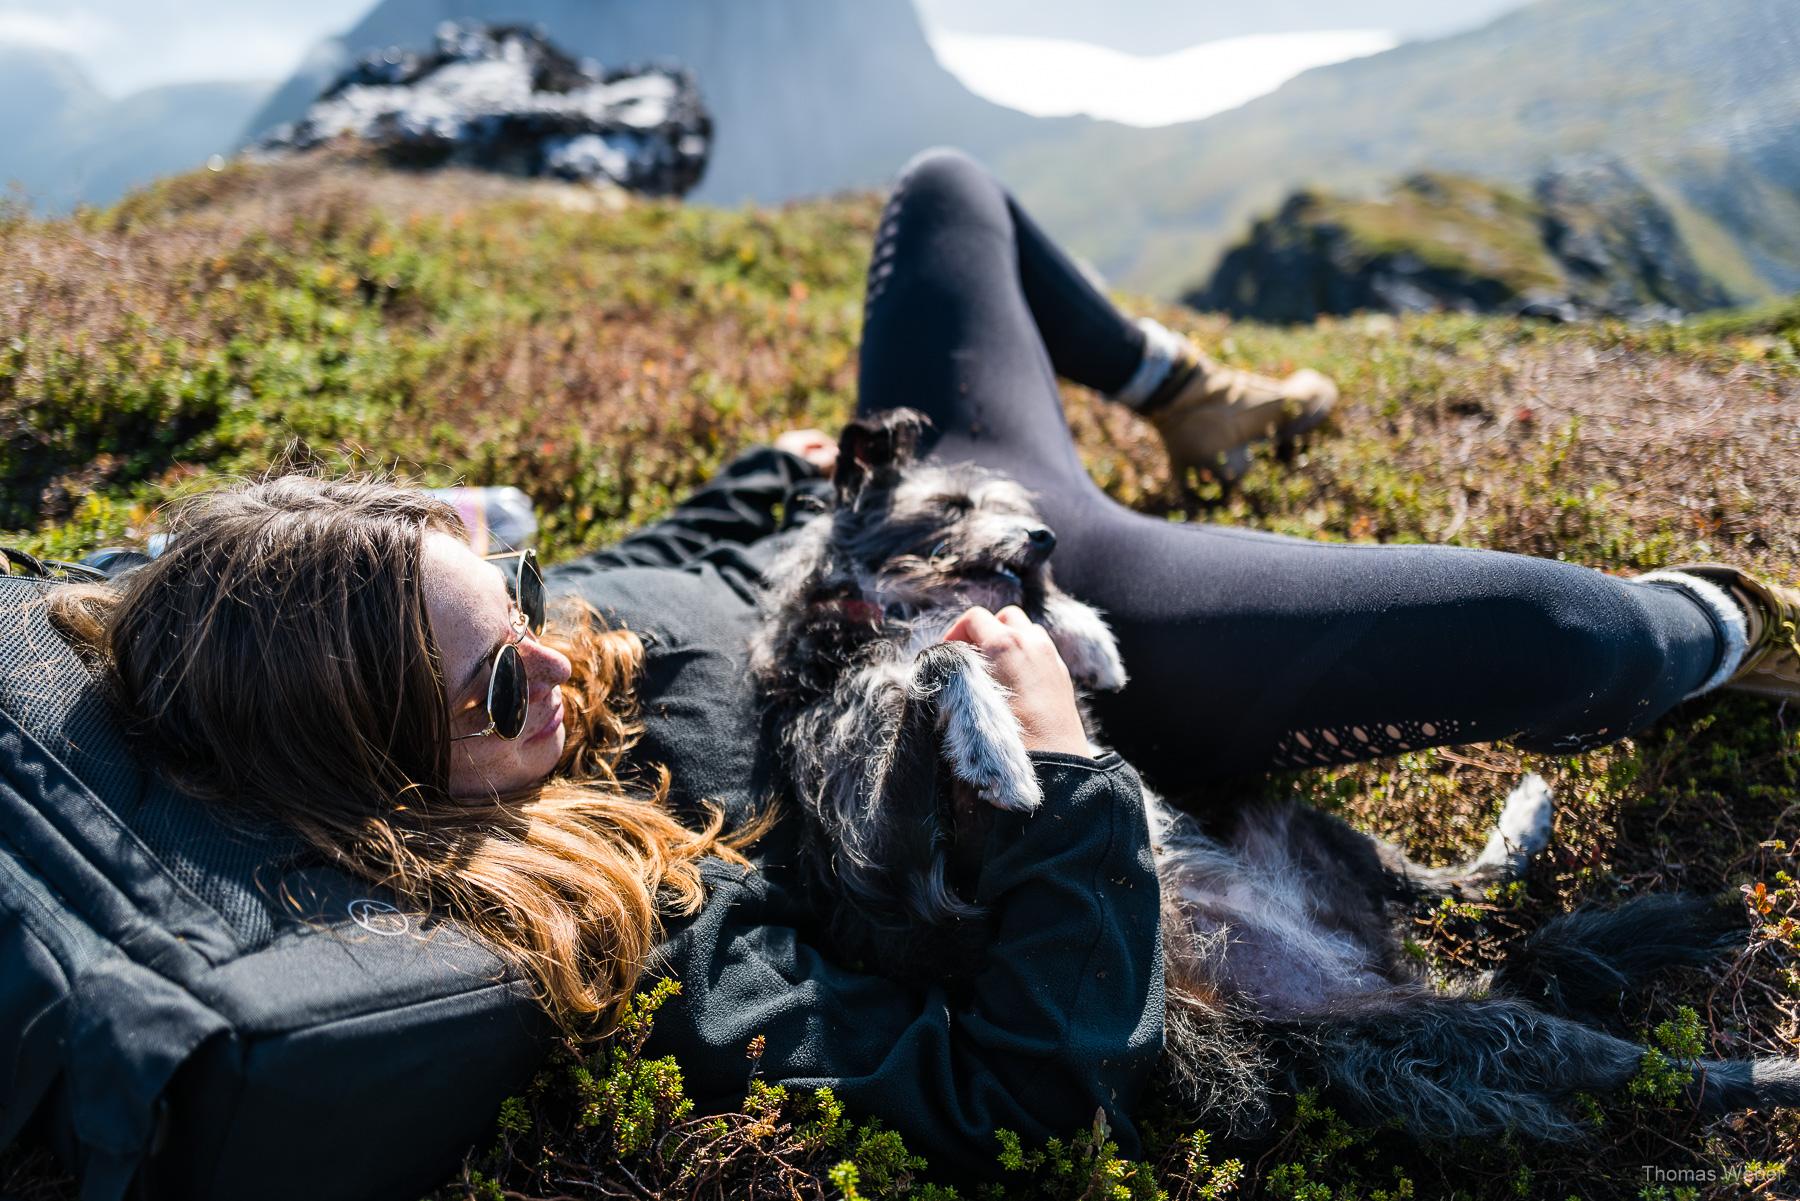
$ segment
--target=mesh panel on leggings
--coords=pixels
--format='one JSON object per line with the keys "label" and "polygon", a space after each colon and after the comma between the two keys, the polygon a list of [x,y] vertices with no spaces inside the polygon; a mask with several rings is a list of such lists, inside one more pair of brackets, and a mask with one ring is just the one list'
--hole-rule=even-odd
{"label": "mesh panel on leggings", "polygon": [[[11,576],[0,577],[0,706],[93,791],[142,841],[170,875],[216,910],[249,950],[265,945],[274,934],[275,903],[270,899],[281,868],[300,857],[302,844],[284,832],[266,828],[240,831],[226,827],[205,803],[175,790],[128,751],[117,718],[98,681],[48,623],[43,600],[57,586]],[[259,877],[271,883],[267,893],[258,885]]]}
{"label": "mesh panel on leggings", "polygon": [[1427,747],[1454,744],[1473,723],[1449,718],[1435,720],[1381,719],[1332,727],[1314,727],[1287,731],[1278,739],[1271,756],[1272,765],[1279,768],[1296,769],[1351,763]]}

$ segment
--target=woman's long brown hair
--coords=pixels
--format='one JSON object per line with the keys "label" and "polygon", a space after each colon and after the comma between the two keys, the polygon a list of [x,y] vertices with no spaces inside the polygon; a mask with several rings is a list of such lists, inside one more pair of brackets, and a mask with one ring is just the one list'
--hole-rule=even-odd
{"label": "woman's long brown hair", "polygon": [[543,639],[570,657],[575,673],[563,687],[569,729],[563,754],[550,779],[522,794],[469,801],[450,797],[450,725],[443,674],[427,618],[420,575],[422,542],[429,531],[465,534],[455,511],[425,493],[370,479],[333,480],[287,475],[200,495],[171,510],[168,551],[126,576],[124,585],[59,589],[51,612],[59,627],[107,669],[131,732],[177,785],[245,817],[283,822],[340,868],[391,888],[408,903],[447,914],[480,934],[533,981],[550,1013],[571,1033],[594,1033],[615,1021],[662,934],[661,916],[695,912],[704,899],[699,861],[712,854],[743,865],[742,851],[773,819],[768,812],[728,833],[716,807],[702,829],[689,828],[667,811],[668,773],[626,771],[624,758],[639,732],[632,689],[645,651],[635,633],[603,627],[591,610],[574,604],[558,613]]}

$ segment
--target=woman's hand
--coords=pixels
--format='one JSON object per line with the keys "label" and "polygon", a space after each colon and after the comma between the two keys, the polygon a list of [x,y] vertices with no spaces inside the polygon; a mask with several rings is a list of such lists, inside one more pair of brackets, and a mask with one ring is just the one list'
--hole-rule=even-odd
{"label": "woman's hand", "polygon": [[1010,708],[1023,727],[1025,748],[1090,756],[1095,753],[1086,736],[1077,707],[1072,679],[1048,633],[1033,622],[1019,606],[1007,606],[996,614],[980,606],[968,609],[946,632],[943,640],[970,643],[984,654],[994,678],[1011,691]]}
{"label": "woman's hand", "polygon": [[802,458],[820,469],[822,473],[828,476],[832,474],[837,459],[838,447],[837,441],[820,430],[808,428],[787,431],[779,435],[774,442],[775,447]]}

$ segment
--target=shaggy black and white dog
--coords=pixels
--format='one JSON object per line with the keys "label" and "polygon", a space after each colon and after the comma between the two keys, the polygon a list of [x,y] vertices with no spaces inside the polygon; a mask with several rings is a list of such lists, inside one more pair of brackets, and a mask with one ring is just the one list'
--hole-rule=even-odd
{"label": "shaggy black and white dog", "polygon": [[[1512,1132],[1559,1141],[1582,1135],[1563,1103],[1620,1087],[1640,1069],[1644,1047],[1602,1029],[1624,989],[1664,966],[1703,963],[1742,938],[1742,915],[1699,898],[1663,895],[1548,922],[1496,972],[1443,989],[1404,952],[1396,921],[1420,897],[1470,896],[1520,874],[1551,833],[1551,794],[1534,775],[1510,794],[1482,853],[1462,866],[1427,869],[1392,847],[1298,803],[1250,803],[1209,827],[1147,793],[1147,813],[1162,890],[1168,1005],[1165,1068],[1175,1095],[1236,1136],[1254,1136],[1269,1124],[1274,1098],[1305,1082],[1323,1085],[1337,1105],[1367,1122],[1399,1117],[1416,1136],[1445,1138]],[[806,827],[805,857],[828,895],[840,949],[902,975],[930,972],[952,979],[979,954],[980,911],[967,901],[983,817],[994,809],[1029,810],[1042,802],[1018,724],[978,650],[940,639],[967,607],[1019,605],[1051,634],[1079,689],[1120,689],[1127,675],[1102,616],[1055,588],[1047,565],[1055,540],[1018,483],[978,467],[914,461],[924,417],[897,409],[852,423],[840,439],[835,508],[811,520],[771,568],[753,666]],[[1706,1060],[1694,1066],[1692,1096],[1707,1111],[1800,1103],[1800,1064],[1788,1059]]]}

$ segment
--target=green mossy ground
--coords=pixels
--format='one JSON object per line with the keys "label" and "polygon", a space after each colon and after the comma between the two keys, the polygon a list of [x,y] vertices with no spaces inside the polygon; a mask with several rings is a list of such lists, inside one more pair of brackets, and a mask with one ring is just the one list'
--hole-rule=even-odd
{"label": "green mossy ground", "polygon": [[1538,290],[1554,291],[1565,283],[1563,270],[1544,245],[1541,232],[1542,210],[1536,203],[1509,189],[1461,176],[1433,173],[1415,175],[1376,199],[1352,199],[1335,196],[1320,196],[1308,216],[1313,223],[1343,228],[1353,252],[1371,259],[1389,255],[1414,257],[1446,275],[1498,281],[1519,297]]}
{"label": "green mossy ground", "polygon": [[[513,483],[533,496],[549,558],[607,540],[654,516],[738,449],[797,425],[837,426],[852,405],[863,266],[879,211],[875,197],[733,213],[662,203],[596,204],[581,194],[458,175],[379,175],[336,164],[201,173],[165,183],[114,208],[48,224],[0,213],[0,528],[3,541],[61,556],[144,536],[159,498],[287,461],[404,471],[427,483]],[[1793,486],[1800,397],[1800,302],[1671,328],[1551,327],[1459,317],[1361,318],[1277,331],[1141,304],[1231,362],[1277,372],[1311,364],[1338,377],[1346,398],[1335,423],[1295,455],[1260,460],[1238,488],[1170,476],[1153,433],[1133,416],[1070,387],[1066,408],[1089,470],[1120,501],[1174,519],[1222,522],[1316,538],[1448,542],[1548,555],[1625,573],[1704,556],[1793,577],[1800,572],[1800,491]],[[1800,730],[1783,706],[1732,697],[1686,704],[1640,735],[1584,756],[1551,760],[1492,745],[1420,752],[1345,769],[1273,776],[1251,787],[1294,791],[1437,862],[1474,849],[1517,772],[1540,770],[1558,791],[1556,839],[1525,880],[1486,901],[1415,914],[1415,953],[1435,973],[1479,970],[1550,913],[1658,889],[1744,890],[1748,949],[1707,972],[1668,978],[1628,1002],[1625,1019],[1671,1055],[1795,1053],[1800,1007]],[[1668,1099],[1655,1061],[1630,1095],[1592,1101],[1593,1145],[1553,1151],[1504,1143],[1420,1149],[1392,1132],[1355,1131],[1313,1098],[1303,1098],[1274,1145],[1244,1153],[1152,1116],[1154,1169],[1113,1158],[1098,1130],[1045,1149],[996,1144],[1014,1196],[1373,1198],[1665,1198],[1742,1196],[1745,1165],[1786,1163],[1800,1147],[1800,1113],[1757,1113],[1705,1124]],[[513,1104],[446,1198],[650,1196],[949,1196],[919,1159],[827,1098],[759,1088],[740,1114],[701,1120],[683,1110],[676,1065],[643,1063],[627,1038],[567,1055]],[[0,1154],[0,1194],[47,1199],[65,1191],[39,1152]],[[1758,1195],[1791,1195],[1795,1183],[1750,1171]]]}

